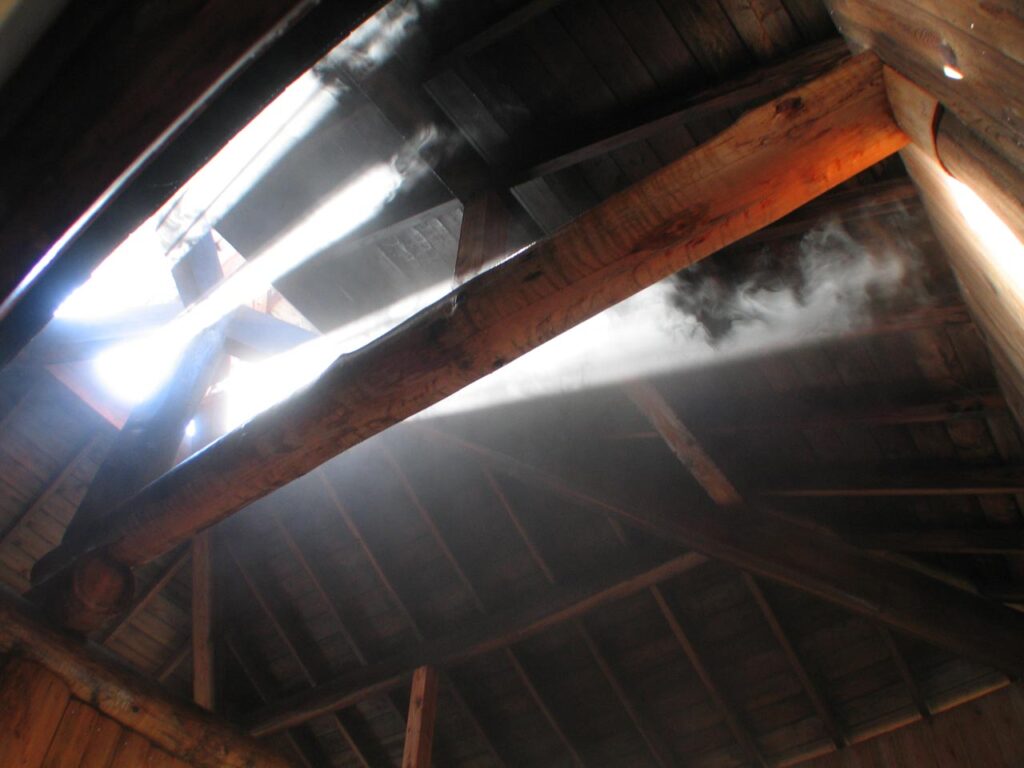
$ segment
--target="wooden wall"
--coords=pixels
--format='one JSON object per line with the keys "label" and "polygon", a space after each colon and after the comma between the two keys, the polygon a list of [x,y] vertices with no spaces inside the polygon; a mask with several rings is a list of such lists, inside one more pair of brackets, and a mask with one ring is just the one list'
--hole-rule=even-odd
{"label": "wooden wall", "polygon": [[939,715],[930,722],[920,722],[847,749],[842,752],[803,764],[804,768],[982,768],[1020,768],[1024,763],[1024,695],[1019,686],[1011,686],[998,692]]}
{"label": "wooden wall", "polygon": [[0,669],[0,765],[8,768],[187,768],[188,764],[155,747],[144,737],[128,729],[72,695],[66,683],[54,673],[34,662],[18,658],[8,658]]}
{"label": "wooden wall", "polygon": [[[1020,424],[1024,425],[1024,323],[1021,305],[1024,285],[1013,257],[998,252],[1019,251],[1024,235],[1024,11],[1017,0],[993,0],[983,3],[945,2],[938,0],[826,0],[836,25],[854,49],[873,49],[887,65],[921,87],[942,105],[935,139],[914,136],[918,151],[906,150],[902,156],[918,185],[934,226],[949,255],[973,315],[985,334],[1002,385]],[[994,240],[991,227],[964,207],[948,181],[949,173],[968,187],[1010,228],[1012,235]]]}

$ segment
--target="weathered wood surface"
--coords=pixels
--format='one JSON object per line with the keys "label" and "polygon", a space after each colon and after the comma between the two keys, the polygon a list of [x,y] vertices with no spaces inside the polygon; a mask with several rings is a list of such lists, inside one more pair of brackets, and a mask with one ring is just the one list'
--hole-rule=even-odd
{"label": "weathered wood surface", "polygon": [[[1024,166],[1024,65],[1021,61],[1019,43],[1007,44],[1007,38],[1019,40],[1024,33],[1024,16],[1013,2],[973,3],[938,2],[934,0],[826,0],[838,28],[849,41],[858,47],[872,49],[889,65],[933,94],[980,137],[1020,169]],[[948,76],[946,66],[963,75],[961,80]]]}
{"label": "weathered wood surface", "polygon": [[417,668],[413,675],[401,768],[430,768],[434,729],[437,711],[438,682],[438,673],[435,668],[428,666]]}
{"label": "weathered wood surface", "polygon": [[[78,642],[52,629],[28,614],[26,605],[7,593],[0,593],[0,652],[16,654],[25,663],[44,667],[58,678],[62,687],[76,698],[88,702],[100,712],[151,741],[159,748],[171,754],[185,756],[192,765],[207,768],[250,768],[255,765],[271,768],[286,768],[290,763],[263,745],[242,734],[205,712],[189,705],[173,701],[155,684],[121,668],[113,658],[88,650]],[[144,764],[114,761],[115,766]],[[42,720],[42,712],[34,712],[32,718]],[[0,707],[0,718],[8,711],[8,707]],[[0,761],[2,765],[17,764]]]}
{"label": "weathered wood surface", "polygon": [[312,387],[259,416],[155,482],[123,508],[105,541],[97,541],[114,560],[137,566],[351,446],[434,403],[560,333],[664,277],[775,220],[903,146],[907,139],[891,120],[878,61],[870,56],[853,59],[828,75],[754,111],[712,141],[590,211],[556,234],[473,280],[370,346],[340,359]]}

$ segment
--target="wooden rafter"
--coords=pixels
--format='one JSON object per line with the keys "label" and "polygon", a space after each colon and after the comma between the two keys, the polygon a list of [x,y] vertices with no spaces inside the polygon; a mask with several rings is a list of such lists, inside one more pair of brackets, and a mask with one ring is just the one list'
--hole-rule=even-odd
{"label": "wooden rafter", "polygon": [[[310,686],[315,687],[320,679],[319,674],[305,650],[310,643],[304,638],[299,636],[299,626],[296,621],[284,620],[277,609],[270,601],[243,559],[239,556],[226,536],[224,548],[251,595],[255,600],[296,663]],[[364,768],[369,768],[372,764],[357,741],[340,713],[332,711],[330,719],[355,759]]]}
{"label": "wooden rafter", "polygon": [[430,768],[437,708],[439,677],[436,668],[425,666],[417,669],[413,675],[410,693],[410,700],[402,762],[402,768]]}
{"label": "wooden rafter", "polygon": [[[133,567],[148,561],[268,492],[377,432],[441,399],[539,344],[656,281],[775,220],[903,146],[907,139],[892,123],[877,61],[859,56],[820,79],[748,114],[715,139],[585,214],[564,229],[457,289],[457,294],[426,309],[397,330],[344,359],[303,392],[255,418],[244,430],[231,433],[156,481],[124,506],[118,520],[90,545],[101,547],[107,562]],[[75,556],[67,549],[57,552],[43,578],[66,566]],[[340,407],[349,418],[332,417]]]}
{"label": "wooden rafter", "polygon": [[[581,617],[573,621],[574,628],[583,640],[596,664],[656,763],[664,768],[673,764],[671,754],[664,741],[645,720],[632,698],[626,690],[605,654]],[[512,524],[535,564],[550,585],[554,586],[557,580],[553,569],[546,559],[518,513],[491,472],[484,466],[483,472],[502,509]]]}
{"label": "wooden rafter", "polygon": [[880,626],[879,630],[892,659],[898,670],[901,678],[908,690],[915,707],[920,715],[925,720],[930,720],[932,715],[931,709],[923,692],[918,684],[905,656],[901,650],[893,633],[886,628]]}
{"label": "wooden rafter", "polygon": [[[0,534],[0,550],[6,547],[16,536],[23,526],[29,524],[32,520],[54,495],[84,464],[91,456],[94,450],[104,439],[101,434],[86,441],[75,453],[69,462],[63,467],[58,472],[29,504],[11,520]],[[4,426],[0,422],[0,429]]]}
{"label": "wooden rafter", "polygon": [[190,546],[192,569],[192,634],[193,699],[200,706],[213,711],[217,702],[214,636],[215,609],[214,548],[213,531],[204,531],[195,538]]}
{"label": "wooden rafter", "polygon": [[755,491],[764,496],[795,498],[919,496],[1003,495],[1024,493],[1024,468],[1016,465],[982,466],[937,466],[933,464],[927,467],[902,467],[890,464],[884,468],[884,474],[880,474],[877,467],[870,466],[849,470],[835,469],[815,472],[814,477],[789,486],[772,486],[762,483]]}
{"label": "wooden rafter", "polygon": [[[547,490],[587,507],[620,518],[624,523],[730,563],[743,570],[793,587],[969,657],[973,656],[997,668],[1021,668],[1024,663],[1014,637],[1023,632],[1021,617],[984,599],[939,582],[930,577],[849,546],[832,537],[772,515],[744,508],[707,510],[695,505],[679,506],[652,500],[641,510],[629,499],[618,498],[613,489],[589,490],[587,480],[551,474],[501,452],[419,424],[414,429],[481,460],[493,470]],[[926,606],[943,605],[941,618]],[[896,593],[906,596],[896,604]]]}
{"label": "wooden rafter", "polygon": [[131,623],[134,618],[144,611],[177,575],[188,562],[190,555],[190,548],[186,546],[173,556],[167,564],[146,588],[136,596],[129,609],[110,625],[99,638],[103,644],[109,644],[119,632]]}
{"label": "wooden rafter", "polygon": [[741,746],[749,759],[762,768],[767,768],[767,763],[751,733],[741,721],[736,707],[730,702],[706,664],[694,643],[690,633],[685,629],[679,617],[667,602],[661,589],[655,586],[652,591],[660,611],[674,636],[733,736]]}
{"label": "wooden rafter", "polygon": [[164,683],[175,673],[178,668],[192,653],[192,644],[190,636],[175,649],[172,652],[156,671],[153,678],[159,682]]}
{"label": "wooden rafter", "polygon": [[431,664],[440,668],[453,666],[465,660],[508,646],[553,626],[587,614],[601,605],[636,593],[663,581],[691,570],[707,562],[703,556],[686,554],[655,564],[633,564],[621,568],[607,569],[592,582],[558,585],[529,607],[501,612],[475,620],[451,636],[427,640],[405,652],[326,682],[315,689],[277,702],[254,715],[252,730],[256,735],[266,735],[361,701],[401,685],[416,668],[425,664]]}
{"label": "wooden rafter", "polygon": [[754,598],[786,658],[788,663],[801,684],[824,727],[837,750],[843,749],[849,741],[832,708],[819,686],[811,676],[770,601],[761,586],[754,577],[744,573],[744,579],[748,589]]}

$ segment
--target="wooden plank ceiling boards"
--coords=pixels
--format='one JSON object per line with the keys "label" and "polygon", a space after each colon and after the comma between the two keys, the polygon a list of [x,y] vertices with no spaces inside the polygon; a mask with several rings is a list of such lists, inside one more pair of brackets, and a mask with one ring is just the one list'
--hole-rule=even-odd
{"label": "wooden plank ceiling boards", "polygon": [[[76,626],[153,683],[141,684],[3,602],[0,726],[27,734],[15,744],[0,739],[0,762],[64,766],[80,753],[100,765],[503,766],[723,766],[820,764],[1013,765],[1024,619],[1024,500],[1019,286],[957,196],[965,184],[1012,232],[1021,232],[1019,8],[995,1],[973,14],[929,0],[536,0],[393,2],[324,59],[320,57],[379,3],[259,3],[243,10],[203,2],[166,16],[75,0],[0,97],[0,154],[12,160],[0,212],[11,285],[111,183],[118,187],[0,321],[0,357],[18,359],[0,371],[0,581],[51,606],[76,608]],[[29,344],[63,294],[298,74],[315,65],[302,82],[322,87],[330,107],[314,126],[282,128],[287,150],[251,160],[252,187],[217,198],[226,211],[181,211],[212,232],[170,271],[183,305],[200,301],[286,234],[316,223],[321,244],[350,212],[321,210],[342,187],[373,168],[403,174],[403,183],[342,238],[323,246],[214,326],[205,355],[186,355],[160,419],[137,407],[119,435],[91,407],[124,414],[89,377],[96,354],[166,323],[167,305],[80,323],[61,317]],[[370,339],[391,321],[397,329],[337,358],[318,380],[221,437],[239,404],[338,339]],[[992,723],[957,705],[974,700]],[[203,707],[169,702],[157,687]],[[933,744],[914,729],[929,720]]]}

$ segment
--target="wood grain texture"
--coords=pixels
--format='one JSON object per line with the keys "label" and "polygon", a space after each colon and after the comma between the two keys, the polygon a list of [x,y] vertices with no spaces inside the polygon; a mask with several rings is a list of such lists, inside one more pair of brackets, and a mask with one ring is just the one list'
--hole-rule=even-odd
{"label": "wood grain texture", "polygon": [[38,768],[42,765],[68,706],[70,691],[64,681],[41,665],[23,658],[7,659],[0,673],[0,765],[12,768]]}
{"label": "wood grain texture", "polygon": [[402,768],[430,768],[434,729],[437,711],[438,675],[436,668],[425,666],[417,669],[413,674],[402,762]]}
{"label": "wood grain texture", "polygon": [[[168,754],[187,755],[191,765],[206,768],[250,768],[253,764],[272,768],[285,768],[290,764],[270,749],[239,733],[229,726],[198,708],[169,699],[159,686],[122,669],[111,659],[86,650],[76,641],[55,631],[28,614],[25,604],[5,593],[0,593],[0,653],[16,649],[24,658],[8,667],[14,675],[20,669],[33,670],[45,666],[52,681],[40,693],[48,704],[33,705],[32,722],[44,723],[46,707],[61,709],[53,723],[53,731],[70,693],[82,701],[87,701],[104,715],[144,736]],[[0,717],[18,717],[14,707],[0,707]],[[0,765],[19,765],[1,759]],[[125,762],[134,768],[144,762]],[[0,743],[0,757],[4,757],[4,746]]]}
{"label": "wood grain texture", "polygon": [[752,112],[715,139],[588,212],[555,235],[467,283],[374,344],[340,359],[309,389],[267,411],[157,481],[123,507],[106,540],[106,551],[118,562],[140,565],[263,495],[314,468],[327,459],[449,395],[575,325],[661,279],[777,219],[903,146],[907,139],[891,119],[878,60],[869,56],[856,58],[810,84]]}

